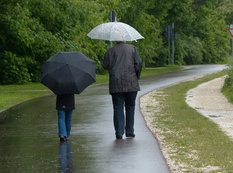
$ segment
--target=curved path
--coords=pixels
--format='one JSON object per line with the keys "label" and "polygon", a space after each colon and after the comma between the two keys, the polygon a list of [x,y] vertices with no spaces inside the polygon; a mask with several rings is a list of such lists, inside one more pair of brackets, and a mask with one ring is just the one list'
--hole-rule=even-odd
{"label": "curved path", "polygon": [[[57,135],[57,117],[55,107],[55,95],[38,98],[18,105],[0,114],[0,168],[1,172],[44,172],[48,173],[53,172],[67,172],[90,173],[165,173],[170,172],[165,160],[161,153],[156,140],[146,126],[139,109],[139,98],[137,102],[135,120],[135,127],[136,139],[131,139],[115,140],[112,118],[112,104],[110,95],[108,93],[108,86],[105,84],[91,86],[80,95],[76,95],[76,108],[73,114],[73,122],[71,138],[66,144],[60,144]],[[138,98],[143,95],[155,89],[173,84],[224,69],[225,65],[206,65],[202,66],[190,66],[185,70],[163,74],[155,77],[148,77],[140,80],[141,86],[141,90],[138,94]]]}

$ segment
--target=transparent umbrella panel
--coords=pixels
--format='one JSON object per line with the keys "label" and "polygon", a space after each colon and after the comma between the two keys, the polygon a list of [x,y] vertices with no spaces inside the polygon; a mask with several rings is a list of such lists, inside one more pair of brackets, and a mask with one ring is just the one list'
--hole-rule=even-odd
{"label": "transparent umbrella panel", "polygon": [[119,22],[110,22],[108,23],[104,23],[97,26],[93,29],[87,34],[91,39],[96,39],[114,41],[136,41],[139,39],[143,39],[144,37],[135,29],[129,25],[125,23]]}

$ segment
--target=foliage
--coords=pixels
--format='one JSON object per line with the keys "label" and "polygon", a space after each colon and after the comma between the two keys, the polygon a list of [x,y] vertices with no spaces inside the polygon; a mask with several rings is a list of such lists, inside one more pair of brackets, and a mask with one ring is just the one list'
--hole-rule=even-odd
{"label": "foliage", "polygon": [[194,32],[195,30],[194,36],[198,37],[202,40],[203,50],[203,63],[218,63],[224,61],[224,58],[226,58],[228,54],[228,51],[225,51],[230,49],[228,39],[227,27],[225,24],[224,17],[221,13],[217,13],[217,11],[212,9],[211,8],[206,6],[203,6],[198,9],[197,13],[196,24],[194,27]]}
{"label": "foliage", "polygon": [[2,59],[1,58],[0,64],[2,72],[1,71],[0,78],[2,79],[3,83],[10,83],[13,81],[15,81],[15,83],[23,83],[31,80],[30,79],[30,78],[27,67],[25,63],[25,59],[22,57],[18,57],[14,54],[10,52],[5,51],[3,55],[1,55]]}
{"label": "foliage", "polygon": [[[38,77],[40,66],[46,59],[61,48],[61,41],[49,32],[45,31],[39,20],[35,18],[31,18],[31,14],[28,8],[22,6],[17,2],[16,5],[12,7],[9,3],[9,8],[2,16],[0,21],[2,28],[0,28],[1,32],[5,32],[0,38],[0,42],[2,46],[0,52],[1,50],[1,57],[3,54],[5,59],[9,58],[8,62],[10,63],[12,58],[11,56],[7,57],[7,55],[11,55],[14,54],[16,62],[22,62],[24,66],[29,67],[25,69],[25,73],[28,73],[28,80],[22,79],[22,81],[17,81],[20,79],[16,74],[12,74],[10,70],[5,69],[4,65],[10,66],[12,64],[7,64],[1,63],[1,69],[4,69],[4,74],[12,76],[13,77],[6,80],[5,81],[6,77],[2,76],[0,79],[0,83],[21,83],[32,80],[33,81],[39,78]],[[11,54],[6,54],[3,52],[11,52]],[[24,58],[24,61],[20,60]]]}
{"label": "foliage", "polygon": [[233,66],[231,66],[228,70],[228,75],[225,80],[224,85],[222,89],[222,91],[224,94],[232,104],[233,102],[233,93],[232,95],[233,87]]}
{"label": "foliage", "polygon": [[195,64],[201,64],[202,62],[203,55],[202,52],[202,48],[203,50],[202,44],[199,38],[197,37],[189,36],[188,38],[185,34],[177,39],[177,47],[180,49],[177,49],[176,54],[178,58],[176,59],[176,63],[181,64],[188,64],[186,65]]}
{"label": "foliage", "polygon": [[86,35],[96,26],[105,22],[109,22],[109,13],[112,9],[116,12],[117,20],[123,22],[127,23],[139,31],[146,38],[137,42],[132,42],[138,49],[145,66],[163,66],[167,65],[168,50],[167,45],[167,38],[163,37],[166,27],[174,22],[177,35],[175,42],[175,64],[190,64],[213,63],[223,62],[230,52],[230,46],[229,42],[230,38],[227,28],[232,19],[232,0],[207,0],[203,1],[197,0],[189,0],[183,1],[175,0],[167,1],[165,4],[163,0],[92,0],[21,0],[2,0],[0,3],[0,57],[11,63],[12,56],[19,62],[25,63],[23,67],[27,77],[22,77],[12,74],[12,71],[3,67],[4,63],[0,64],[1,72],[4,68],[4,74],[0,75],[0,83],[22,83],[28,81],[39,81],[41,65],[49,58],[56,53],[60,51],[81,51],[96,62],[97,66],[97,73],[101,74],[105,72],[101,66],[103,56],[110,45],[109,41],[92,40]]}
{"label": "foliage", "polygon": [[218,12],[224,13],[226,14],[226,18],[225,21],[226,19],[226,23],[229,27],[230,24],[233,24],[233,9],[232,11],[233,7],[233,0],[223,0],[225,1],[221,1],[221,2],[217,9]]}

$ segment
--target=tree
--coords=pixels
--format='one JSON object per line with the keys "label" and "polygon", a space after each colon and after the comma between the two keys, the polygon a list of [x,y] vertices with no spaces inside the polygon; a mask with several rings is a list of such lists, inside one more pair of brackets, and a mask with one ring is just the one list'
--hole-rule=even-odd
{"label": "tree", "polygon": [[104,54],[110,46],[109,41],[93,40],[86,36],[95,26],[105,22],[109,22],[109,13],[112,9],[116,12],[117,20],[128,24],[138,30],[145,39],[135,42],[131,42],[137,47],[142,58],[145,66],[163,66],[167,64],[168,51],[167,46],[167,38],[164,37],[166,27],[174,22],[177,34],[175,42],[175,64],[182,64],[216,63],[223,62],[225,57],[229,54],[230,46],[229,41],[230,37],[226,30],[232,22],[232,0],[188,0],[184,1],[176,0],[170,0],[165,2],[161,0],[75,0],[1,0],[0,5],[0,55],[1,59],[0,66],[1,71],[0,76],[0,83],[22,83],[28,81],[39,81],[41,65],[49,58],[56,53],[62,51],[81,51],[96,62],[98,74],[104,72],[101,65]]}
{"label": "tree", "polygon": [[[68,44],[72,39],[73,32],[71,27],[75,27],[69,17],[60,11],[63,11],[59,8],[65,4],[54,2],[54,5],[48,4],[52,2],[50,1],[41,0],[40,3],[45,5],[39,10],[41,11],[36,11],[37,7],[41,7],[36,2],[36,0],[30,1],[22,0],[15,3],[10,2],[6,1],[3,3],[4,9],[1,13],[1,18],[0,22],[2,27],[0,29],[1,36],[0,36],[1,50],[0,55],[4,60],[10,64],[12,58],[18,60],[12,63],[16,62],[15,66],[20,66],[17,62],[22,61],[23,64],[25,64],[25,70],[19,70],[19,76],[21,72],[24,73],[28,73],[28,75],[21,75],[26,77],[25,79],[17,78],[17,76],[9,75],[13,77],[6,80],[5,75],[1,75],[0,79],[0,83],[21,83],[27,81],[38,81],[40,76],[40,69],[43,62],[58,51],[62,51],[70,49],[73,45]],[[47,25],[42,22],[42,16],[50,16],[50,12],[45,10],[45,9],[54,7],[55,5],[54,11],[58,11],[61,13],[55,12],[58,24],[51,28]],[[3,69],[4,63],[0,64],[1,69]],[[33,13],[34,8],[38,16]],[[12,73],[8,69],[8,72],[6,71],[3,73]],[[63,3],[68,2],[69,1],[63,1]],[[60,31],[56,32],[56,29]],[[62,22],[69,21],[65,23]]]}
{"label": "tree", "polygon": [[218,63],[223,62],[226,57],[227,57],[229,48],[227,32],[227,27],[225,23],[225,16],[223,13],[219,13],[216,9],[218,6],[215,1],[212,4],[211,1],[207,1],[205,5],[201,6],[197,11],[195,24],[193,28],[194,28],[194,36],[196,36],[200,38],[202,42],[203,48],[203,63]]}

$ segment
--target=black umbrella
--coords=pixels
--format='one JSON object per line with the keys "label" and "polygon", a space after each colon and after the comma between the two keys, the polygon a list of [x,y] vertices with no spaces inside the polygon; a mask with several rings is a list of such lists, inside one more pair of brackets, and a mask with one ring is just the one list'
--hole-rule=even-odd
{"label": "black umbrella", "polygon": [[96,65],[95,63],[80,52],[60,52],[55,55],[45,62],[42,66],[42,79],[41,83],[43,84],[53,91],[56,95],[63,94],[78,94],[82,92],[85,88],[96,81],[95,75],[96,69]]}

